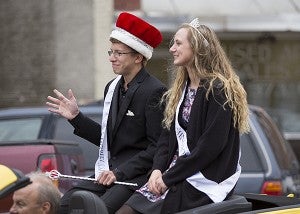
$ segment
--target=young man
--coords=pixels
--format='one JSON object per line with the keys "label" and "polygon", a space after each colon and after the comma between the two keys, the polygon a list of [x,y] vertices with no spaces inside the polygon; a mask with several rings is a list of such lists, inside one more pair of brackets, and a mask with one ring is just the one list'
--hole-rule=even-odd
{"label": "young man", "polygon": [[[75,191],[84,189],[91,191],[99,196],[103,200],[107,207],[109,213],[114,213],[133,193],[138,188],[147,181],[147,174],[152,166],[152,161],[156,147],[156,142],[161,132],[161,123],[163,115],[163,109],[160,104],[161,95],[166,91],[166,87],[157,79],[149,74],[145,69],[146,62],[152,57],[153,49],[159,45],[162,40],[161,33],[153,26],[141,19],[129,13],[124,12],[119,15],[116,23],[116,27],[110,35],[111,47],[108,52],[114,73],[118,75],[117,78],[108,83],[105,89],[105,95],[102,125],[98,124],[83,115],[76,104],[76,100],[71,90],[68,91],[68,98],[58,91],[54,89],[57,99],[48,95],[48,101],[49,111],[60,114],[70,121],[75,129],[74,133],[79,136],[88,140],[94,144],[99,145],[99,157],[95,165],[95,176],[97,182],[84,181],[66,193],[62,199],[61,204],[61,213],[67,213],[70,196]],[[124,181],[138,184],[138,186],[133,186],[114,184],[115,181]]]}
{"label": "young man", "polygon": [[33,214],[31,213],[40,214],[54,214],[58,213],[61,194],[57,188],[48,177],[41,173],[32,173],[28,175],[32,183],[26,186],[15,191],[13,195],[13,204],[10,210],[10,214]]}

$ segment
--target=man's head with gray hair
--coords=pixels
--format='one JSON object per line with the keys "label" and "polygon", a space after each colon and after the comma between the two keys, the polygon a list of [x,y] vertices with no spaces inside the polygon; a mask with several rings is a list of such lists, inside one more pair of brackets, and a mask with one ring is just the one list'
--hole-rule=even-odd
{"label": "man's head with gray hair", "polygon": [[45,174],[37,172],[33,172],[27,175],[31,179],[32,183],[23,188],[20,189],[14,192],[13,199],[13,205],[10,210],[10,213],[13,214],[37,213],[54,214],[58,213],[60,202],[61,194],[56,186],[52,182]]}

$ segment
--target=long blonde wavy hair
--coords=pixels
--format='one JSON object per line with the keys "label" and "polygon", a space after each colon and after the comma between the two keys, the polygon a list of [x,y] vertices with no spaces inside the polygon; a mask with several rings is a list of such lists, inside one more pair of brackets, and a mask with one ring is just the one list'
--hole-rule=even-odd
{"label": "long blonde wavy hair", "polygon": [[[195,76],[203,80],[205,79],[209,82],[206,95],[207,100],[209,93],[214,93],[213,86],[217,83],[222,83],[222,89],[226,97],[226,102],[222,105],[225,107],[226,103],[232,109],[234,126],[238,129],[240,133],[245,133],[249,131],[249,112],[247,100],[247,95],[241,83],[223,49],[214,31],[205,25],[201,25],[197,28],[200,32],[200,33],[193,27],[186,23],[179,27],[179,29],[184,28],[188,30],[188,34],[190,45],[194,54],[193,55],[192,63],[187,66],[191,66]],[[178,105],[185,84],[188,79],[188,75],[186,66],[176,66],[173,69],[176,75],[172,86],[164,95],[162,101],[166,100],[166,108],[164,113],[163,126],[169,130],[175,115],[177,105]],[[203,36],[209,42],[208,47],[204,41]]]}

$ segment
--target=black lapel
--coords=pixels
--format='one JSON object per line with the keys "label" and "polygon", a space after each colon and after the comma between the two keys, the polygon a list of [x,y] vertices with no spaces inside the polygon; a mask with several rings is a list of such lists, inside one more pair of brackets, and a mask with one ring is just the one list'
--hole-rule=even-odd
{"label": "black lapel", "polygon": [[131,101],[134,96],[135,92],[139,87],[147,76],[149,76],[149,75],[143,68],[136,76],[132,81],[132,85],[129,87],[127,93],[126,91],[126,95],[125,99],[119,109],[115,123],[112,134],[112,137],[114,137],[119,126],[122,120],[122,119],[129,109],[128,108],[129,104],[130,106]]}
{"label": "black lapel", "polygon": [[108,140],[111,142],[113,130],[114,130],[115,123],[117,118],[118,110],[118,96],[120,88],[121,80],[119,80],[115,88],[111,105],[110,110],[108,122],[108,136],[109,136]]}

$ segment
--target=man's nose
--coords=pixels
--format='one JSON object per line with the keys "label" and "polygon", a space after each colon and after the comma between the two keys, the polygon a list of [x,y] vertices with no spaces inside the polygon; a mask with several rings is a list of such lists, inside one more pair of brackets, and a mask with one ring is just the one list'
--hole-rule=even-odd
{"label": "man's nose", "polygon": [[9,211],[9,214],[17,214],[17,212],[15,208],[14,204],[13,204]]}

